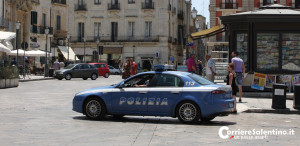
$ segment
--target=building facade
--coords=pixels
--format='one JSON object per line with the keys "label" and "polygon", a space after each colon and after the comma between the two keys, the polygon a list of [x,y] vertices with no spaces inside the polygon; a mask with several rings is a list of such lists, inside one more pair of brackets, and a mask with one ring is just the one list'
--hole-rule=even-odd
{"label": "building facade", "polygon": [[116,66],[120,63],[120,61],[124,62],[126,58],[134,58],[135,62],[142,68],[148,70],[152,69],[153,65],[158,63],[165,64],[172,64],[177,65],[183,62],[182,57],[184,37],[184,22],[185,0],[128,0],[124,1],[118,0],[79,0],[77,1],[68,1],[68,30],[71,36],[70,43],[76,54],[83,62],[106,62],[111,65]]}
{"label": "building facade", "polygon": [[[14,49],[19,49],[24,48],[24,42],[28,43],[26,50],[40,50],[49,52],[53,52],[55,50],[50,48],[51,44],[55,45],[58,43],[52,43],[59,39],[65,40],[67,34],[62,34],[61,32],[66,29],[67,7],[66,0],[53,0],[49,1],[43,0],[6,0],[6,16],[9,26],[9,31],[17,32],[16,25],[17,22],[20,22],[20,28],[17,33],[18,41],[14,40],[13,43]],[[30,58],[35,61],[35,65],[40,66],[45,63],[45,57],[37,57],[35,58]],[[47,27],[49,31],[48,35],[45,34]]]}

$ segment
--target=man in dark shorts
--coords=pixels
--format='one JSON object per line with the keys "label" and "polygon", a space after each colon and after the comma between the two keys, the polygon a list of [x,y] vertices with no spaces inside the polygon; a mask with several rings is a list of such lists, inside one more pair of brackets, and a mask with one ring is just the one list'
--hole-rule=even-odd
{"label": "man in dark shorts", "polygon": [[245,66],[243,60],[241,58],[237,57],[238,55],[238,53],[236,52],[232,52],[231,57],[232,55],[232,63],[234,63],[234,68],[236,75],[236,83],[238,87],[239,91],[239,102],[242,102],[242,83],[245,73]]}

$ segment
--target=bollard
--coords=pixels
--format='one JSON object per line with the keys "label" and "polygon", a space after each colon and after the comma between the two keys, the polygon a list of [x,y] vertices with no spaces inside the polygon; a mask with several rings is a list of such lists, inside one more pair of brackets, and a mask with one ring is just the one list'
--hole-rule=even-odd
{"label": "bollard", "polygon": [[273,90],[271,91],[273,91],[272,95],[273,93],[272,102],[272,108],[275,109],[286,109],[286,92],[287,86],[284,84],[274,84],[273,86]]}
{"label": "bollard", "polygon": [[294,93],[294,103],[293,108],[296,109],[300,109],[300,84],[296,84],[298,85],[293,85],[295,86]]}

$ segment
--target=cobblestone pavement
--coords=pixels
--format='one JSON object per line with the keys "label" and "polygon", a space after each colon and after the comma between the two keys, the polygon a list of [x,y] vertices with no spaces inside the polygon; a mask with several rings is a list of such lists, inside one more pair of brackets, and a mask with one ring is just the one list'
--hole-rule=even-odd
{"label": "cobblestone pavement", "polygon": [[[204,144],[209,145],[273,145],[296,145],[300,143],[299,137],[300,129],[299,130],[300,120],[299,115],[271,114],[241,113],[224,117],[218,117],[211,122],[207,123],[200,122],[196,124],[192,125],[181,124],[177,119],[165,117],[149,117],[127,116],[121,119],[115,119],[111,117],[107,117],[102,121],[92,121],[85,118],[82,114],[72,111],[72,101],[74,94],[80,91],[94,87],[103,86],[117,83],[121,80],[121,76],[111,76],[108,78],[100,78],[95,81],[89,79],[85,81],[81,79],[72,79],[71,81],[47,80],[31,82],[21,82],[19,88],[4,89],[0,90],[0,145],[6,146],[15,145],[90,145],[194,145],[200,145]],[[235,136],[230,139],[221,139],[219,135],[219,128],[226,126],[231,130],[239,131],[264,130],[284,130],[289,131],[290,129],[295,131],[294,135],[269,135],[266,137],[258,137],[244,136],[242,141],[238,134],[229,134],[229,136]],[[247,103],[238,104],[239,110],[245,110]],[[244,102],[252,102],[244,98]],[[226,136],[226,131],[221,134]]]}

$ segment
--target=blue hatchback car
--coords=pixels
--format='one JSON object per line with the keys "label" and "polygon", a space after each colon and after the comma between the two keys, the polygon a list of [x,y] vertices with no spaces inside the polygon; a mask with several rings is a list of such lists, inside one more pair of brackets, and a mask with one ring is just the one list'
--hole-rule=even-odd
{"label": "blue hatchback car", "polygon": [[170,71],[164,71],[156,72],[152,71],[138,74],[127,79],[118,84],[110,86],[91,89],[77,93],[73,100],[73,110],[77,112],[82,113],[91,119],[101,119],[106,115],[112,115],[117,117],[121,117],[125,115],[156,116],[178,117],[179,120],[184,123],[192,123],[200,120],[205,121],[209,121],[213,119],[217,116],[225,116],[233,112],[234,104],[234,100],[232,96],[232,91],[231,86],[217,85],[198,75],[186,72]]}

